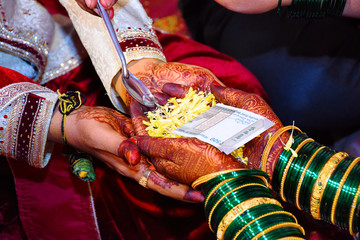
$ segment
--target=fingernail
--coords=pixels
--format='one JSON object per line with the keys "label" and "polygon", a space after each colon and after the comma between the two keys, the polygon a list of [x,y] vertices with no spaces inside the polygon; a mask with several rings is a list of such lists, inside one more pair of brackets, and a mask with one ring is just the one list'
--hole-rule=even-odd
{"label": "fingernail", "polygon": [[170,98],[171,97],[165,94],[156,92],[156,93],[153,94],[154,96],[157,100],[160,105],[166,105],[164,104],[168,103],[168,101]]}
{"label": "fingernail", "polygon": [[216,81],[213,81],[212,84],[215,85],[219,85],[221,84]]}
{"label": "fingernail", "polygon": [[128,139],[133,142],[135,144],[137,144],[137,139],[131,138]]}
{"label": "fingernail", "polygon": [[195,202],[202,202],[204,201],[204,197],[200,191],[197,191],[190,188],[187,192],[184,197],[184,201]]}

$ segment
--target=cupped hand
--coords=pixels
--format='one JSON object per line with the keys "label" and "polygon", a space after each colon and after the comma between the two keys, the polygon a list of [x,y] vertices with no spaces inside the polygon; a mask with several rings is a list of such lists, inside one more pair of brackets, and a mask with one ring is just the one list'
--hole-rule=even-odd
{"label": "cupped hand", "polygon": [[[99,15],[99,12],[97,8],[97,0],[76,0],[76,1],[81,8],[86,11],[90,13],[95,15]],[[107,10],[110,18],[113,18],[114,14],[114,10],[113,7],[117,0],[100,0],[101,5]]]}
{"label": "cupped hand", "polygon": [[[130,62],[128,65],[131,72],[143,82],[145,83],[152,93],[162,93],[162,88],[165,83],[173,83],[185,85],[199,90],[206,91],[210,91],[210,86],[212,82],[217,82],[220,84],[222,84],[216,77],[212,72],[207,69],[197,66],[175,62],[164,62],[159,60],[153,59],[143,59],[138,61]],[[121,80],[114,84],[116,89],[121,89]]]}
{"label": "cupped hand", "polygon": [[148,156],[157,171],[163,174],[167,177],[182,183],[190,185],[197,179],[202,176],[215,172],[231,169],[246,168],[245,164],[241,163],[231,156],[223,153],[216,148],[206,143],[194,138],[161,138],[149,137],[145,129],[146,127],[142,122],[147,120],[144,114],[143,107],[137,102],[130,103],[130,110],[137,137],[132,138],[136,140],[138,146],[145,155]]}
{"label": "cupped hand", "polygon": [[[244,157],[248,157],[249,167],[259,169],[262,155],[265,147],[270,137],[278,130],[283,127],[282,123],[267,103],[259,95],[251,93],[247,93],[243,91],[212,84],[210,88],[212,93],[220,103],[243,109],[260,115],[265,117],[274,123],[274,125],[266,131],[246,144],[244,150]],[[189,87],[175,84],[166,84],[163,88],[164,92],[171,96],[177,97],[181,98],[185,96]],[[271,151],[267,162],[270,164],[268,173],[271,174],[273,170],[272,170],[283,148],[280,142],[277,141]],[[286,142],[288,135],[286,133],[282,135],[283,142]]]}
{"label": "cupped hand", "polygon": [[[105,107],[91,107],[84,106],[74,111],[66,118],[65,125],[65,134],[68,144],[76,148],[92,155],[122,175],[133,179],[138,182],[141,177],[147,169],[151,167],[146,157],[141,154],[136,144],[129,140],[128,138],[134,135],[134,130],[131,119],[116,111]],[[187,186],[168,179],[155,171],[152,171],[148,179],[147,187],[166,196],[180,200],[194,202],[199,202],[203,201],[203,197],[200,192],[194,191]],[[62,116],[57,108],[51,122],[48,139],[55,142],[62,142],[61,126]]]}

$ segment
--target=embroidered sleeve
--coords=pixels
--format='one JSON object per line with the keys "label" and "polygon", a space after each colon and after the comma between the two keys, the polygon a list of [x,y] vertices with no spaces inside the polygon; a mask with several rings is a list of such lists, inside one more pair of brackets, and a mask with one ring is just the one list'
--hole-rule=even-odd
{"label": "embroidered sleeve", "polygon": [[0,154],[13,159],[21,161],[25,161],[32,166],[41,168],[46,166],[50,158],[52,146],[51,143],[47,143],[47,137],[54,106],[57,100],[57,94],[48,89],[33,83],[27,83],[23,82],[8,85],[0,89]]}
{"label": "embroidered sleeve", "polygon": [[[109,96],[114,106],[121,110],[122,109],[121,102],[118,98],[118,95],[112,87],[113,80],[121,69],[121,65],[120,60],[116,53],[106,29],[105,25],[100,17],[94,16],[84,11],[77,5],[76,1],[70,0],[59,0],[67,10],[76,30],[92,61],[99,76],[102,81]],[[152,26],[152,21],[147,15],[139,0],[119,0],[114,8],[115,15],[112,21],[119,41],[122,47],[127,62],[134,60],[145,58],[154,58],[166,61],[164,54],[162,52],[162,48]]]}

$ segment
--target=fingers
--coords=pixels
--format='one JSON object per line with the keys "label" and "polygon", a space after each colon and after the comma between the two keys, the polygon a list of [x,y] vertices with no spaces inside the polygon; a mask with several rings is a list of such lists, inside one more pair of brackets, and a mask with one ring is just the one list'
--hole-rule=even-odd
{"label": "fingers", "polygon": [[85,0],[86,6],[91,9],[94,9],[96,7],[97,3],[97,1],[95,0]]}
{"label": "fingers", "polygon": [[163,85],[162,90],[165,93],[172,97],[180,98],[184,98],[185,96],[188,92],[190,88],[190,87],[184,85],[171,83],[167,83]]}
{"label": "fingers", "polygon": [[[147,178],[146,187],[161,194],[178,200],[190,202],[204,202],[204,196],[198,191],[193,190],[189,186],[178,183],[172,180],[167,179],[166,177],[159,173],[154,170],[150,172]],[[127,177],[131,178],[138,182],[140,179],[149,168],[151,166],[143,159],[141,159],[140,163],[134,166],[128,165],[123,159],[104,151],[97,151],[94,156],[103,161],[111,168],[115,170],[120,174]]]}
{"label": "fingers", "polygon": [[[116,0],[100,0],[101,5],[106,9],[108,10],[111,9],[116,2]],[[85,0],[85,3],[88,8],[92,9],[96,8],[97,2],[97,0]]]}
{"label": "fingers", "polygon": [[144,107],[137,102],[132,102],[129,107],[130,109],[130,113],[133,125],[135,130],[135,134],[139,136],[148,136],[148,134],[146,130],[146,125],[143,124],[143,121],[148,121],[144,113],[145,109],[145,107]]}
{"label": "fingers", "polygon": [[124,140],[126,141],[122,141],[118,149],[118,156],[125,159],[129,164],[134,165],[138,164],[141,158],[141,156],[140,151],[135,143],[129,140]]}
{"label": "fingers", "polygon": [[[98,15],[99,17],[99,10],[95,7],[97,7],[97,0],[76,0],[76,1],[81,8],[86,11],[94,15]],[[101,5],[106,9],[108,13],[110,18],[113,18],[114,14],[113,5],[118,1],[116,0],[100,0]]]}
{"label": "fingers", "polygon": [[178,200],[190,202],[203,202],[204,200],[204,196],[198,191],[196,191],[192,189],[188,186],[166,178],[166,177],[159,173],[155,171],[152,171],[149,176],[147,184],[148,188],[153,190],[161,194]]}
{"label": "fingers", "polygon": [[236,107],[240,107],[241,101],[240,101],[243,96],[247,95],[247,93],[243,92],[242,91],[224,87],[219,85],[213,84],[211,84],[210,88],[212,93],[216,98],[219,101],[224,104],[225,104]]}
{"label": "fingers", "polygon": [[176,148],[180,145],[175,143],[180,139],[178,138],[175,139],[161,138],[146,136],[137,136],[133,138],[137,145],[140,149],[143,154],[153,158],[161,158],[168,159],[169,155],[168,153],[171,152],[179,151],[180,150]]}
{"label": "fingers", "polygon": [[153,94],[156,99],[157,99],[158,103],[158,104],[162,105],[166,105],[168,102],[168,101],[171,97],[168,95],[161,93],[157,92]]}

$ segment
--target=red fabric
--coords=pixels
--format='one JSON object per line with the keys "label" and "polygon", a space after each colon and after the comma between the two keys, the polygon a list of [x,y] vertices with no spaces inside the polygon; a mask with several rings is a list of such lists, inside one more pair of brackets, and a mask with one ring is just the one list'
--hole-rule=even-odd
{"label": "red fabric", "polygon": [[35,83],[35,82],[28,78],[14,71],[10,70],[6,68],[0,67],[0,88],[4,87],[10,84],[22,82],[30,82]]}
{"label": "red fabric", "polygon": [[[97,214],[103,239],[197,239],[216,239],[214,234],[210,232],[204,217],[202,204],[191,204],[173,200],[155,193],[140,186],[132,180],[124,177],[98,162],[96,168],[97,179],[92,185]],[[21,219],[29,239],[96,239],[86,184],[71,174],[66,157],[61,154],[62,146],[57,145],[53,156],[48,166],[44,169],[34,169],[20,162],[10,161],[15,176]],[[228,86],[256,93],[267,99],[266,94],[256,78],[240,64],[233,59],[206,46],[178,36],[165,34],[160,34],[159,38],[164,49],[164,53],[169,61],[175,61],[202,66],[209,69],[223,82]],[[88,61],[83,65],[47,84],[49,88],[63,92],[67,90],[79,90],[87,96],[87,105],[111,105],[94,70]],[[0,87],[15,81],[29,81],[12,72],[0,68]],[[65,13],[56,0],[41,0],[49,9],[51,13]],[[22,237],[22,231],[17,236]]]}
{"label": "red fabric", "polygon": [[165,55],[168,61],[180,62],[200,66],[208,69],[214,73],[226,86],[242,90],[246,92],[255,93],[259,95],[268,101],[268,96],[258,80],[251,72],[234,59],[207,46],[189,39],[176,35],[158,33],[159,39],[163,47]]}

